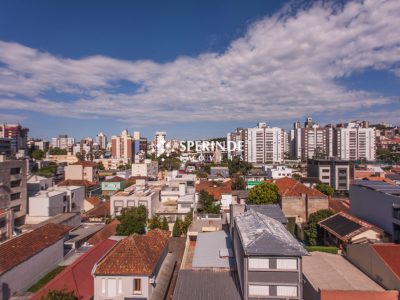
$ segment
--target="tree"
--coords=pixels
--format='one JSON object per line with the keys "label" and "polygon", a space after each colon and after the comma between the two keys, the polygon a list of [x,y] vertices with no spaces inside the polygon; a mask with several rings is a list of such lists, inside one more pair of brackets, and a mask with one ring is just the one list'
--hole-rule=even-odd
{"label": "tree", "polygon": [[333,196],[334,192],[335,192],[333,188],[329,185],[328,184],[320,183],[321,184],[317,184],[315,188],[324,194],[328,196]]}
{"label": "tree", "polygon": [[57,169],[57,164],[53,162],[48,163],[50,164],[44,166],[35,173],[37,175],[49,178],[55,176]]}
{"label": "tree", "polygon": [[49,151],[49,154],[52,155],[67,155],[67,150],[65,149],[61,149],[57,147],[53,148],[52,147]]}
{"label": "tree", "polygon": [[173,233],[172,231],[173,237],[180,237],[182,234],[182,221],[178,218],[177,217],[173,227]]}
{"label": "tree", "polygon": [[191,209],[186,215],[181,227],[182,231],[182,233],[186,235],[189,228],[193,220],[193,210]]}
{"label": "tree", "polygon": [[139,207],[124,208],[121,213],[118,219],[121,223],[117,225],[116,231],[117,235],[125,236],[136,233],[139,234],[143,234],[146,232],[147,216],[147,208],[141,204]]}
{"label": "tree", "polygon": [[166,156],[168,155],[164,153],[158,157],[159,169],[163,171],[167,170],[169,171],[173,170],[177,170],[179,169],[181,165],[181,161],[176,157],[175,157],[172,155]]}
{"label": "tree", "polygon": [[149,220],[149,227],[151,230],[154,229],[158,228],[161,229],[162,224],[160,219],[159,216],[155,215]]}
{"label": "tree", "polygon": [[293,173],[292,175],[292,179],[299,181],[301,177],[301,175],[297,173]]}
{"label": "tree", "polygon": [[105,168],[102,162],[99,162],[98,165],[98,169],[101,170],[105,170]]}
{"label": "tree", "polygon": [[323,210],[320,210],[316,212],[309,215],[308,221],[304,229],[305,239],[306,239],[306,243],[311,246],[321,245],[323,242],[323,232],[318,223],[323,220],[333,215],[334,214],[331,210],[327,209]]}
{"label": "tree", "polygon": [[199,205],[198,212],[208,214],[215,214],[220,213],[221,208],[221,204],[216,204],[214,200],[214,197],[204,190],[201,190],[199,194]]}
{"label": "tree", "polygon": [[249,195],[247,201],[248,204],[267,204],[276,203],[278,200],[278,188],[276,184],[267,182],[263,182],[263,183],[257,185],[250,190]]}
{"label": "tree", "polygon": [[242,177],[237,177],[233,179],[232,184],[232,189],[235,190],[245,190],[247,185],[245,179]]}
{"label": "tree", "polygon": [[161,225],[161,229],[163,230],[167,230],[168,232],[169,228],[168,222],[167,220],[165,216],[164,215],[163,220]]}
{"label": "tree", "polygon": [[252,168],[252,164],[244,161],[239,157],[235,157],[231,159],[233,160],[228,160],[228,165],[229,171],[231,175],[236,174],[246,175]]}
{"label": "tree", "polygon": [[77,157],[79,161],[85,161],[86,157],[86,151],[84,150],[80,151],[82,152],[78,152],[76,153],[76,157]]}
{"label": "tree", "polygon": [[78,299],[72,291],[68,291],[67,289],[62,289],[64,290],[50,290],[46,296],[41,297],[41,300],[76,300]]}
{"label": "tree", "polygon": [[33,159],[38,160],[42,160],[44,156],[44,152],[43,151],[39,149],[35,149],[32,153],[31,156]]}

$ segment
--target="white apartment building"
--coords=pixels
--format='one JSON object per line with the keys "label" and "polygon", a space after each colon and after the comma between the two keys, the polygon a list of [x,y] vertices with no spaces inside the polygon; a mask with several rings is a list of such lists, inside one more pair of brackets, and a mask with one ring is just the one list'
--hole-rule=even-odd
{"label": "white apartment building", "polygon": [[156,157],[157,157],[165,152],[165,144],[164,144],[166,141],[166,132],[156,132],[155,135],[154,143],[155,149],[155,153]]}
{"label": "white apartment building", "polygon": [[358,123],[349,123],[344,127],[336,127],[334,131],[334,148],[335,152],[334,154],[338,159],[345,160],[356,160],[365,159],[368,161],[372,161],[376,159],[376,150],[375,141],[376,137],[374,128],[367,128]]}
{"label": "white apartment building", "polygon": [[100,149],[106,149],[107,145],[107,136],[102,132],[100,132],[100,133],[96,135],[96,143],[99,145]]}
{"label": "white apartment building", "polygon": [[75,144],[75,138],[71,137],[68,137],[68,135],[59,135],[58,137],[54,138],[52,138],[52,147],[54,148],[67,149]]}
{"label": "white apartment building", "polygon": [[132,164],[131,171],[131,175],[134,176],[141,176],[148,177],[153,179],[157,179],[158,177],[158,162],[156,161],[152,161],[149,159],[145,159],[143,163],[136,163]]}
{"label": "white apartment building", "polygon": [[274,179],[278,179],[286,177],[292,178],[293,169],[283,165],[273,165],[275,166],[265,165],[267,166],[263,166],[263,168],[267,176],[268,177]]}
{"label": "white apartment building", "polygon": [[144,179],[141,180],[137,179],[136,184],[127,188],[123,191],[117,193],[110,197],[110,214],[114,217],[119,216],[123,208],[137,207],[141,205],[145,206],[148,210],[148,218],[152,217],[158,208],[160,204],[160,195],[161,185],[156,183],[152,184],[148,184]]}
{"label": "white apartment building", "polygon": [[268,162],[275,163],[281,162],[284,158],[285,143],[284,134],[284,130],[280,128],[276,127],[267,127],[266,123],[260,123],[254,128],[249,128],[244,130],[244,160],[251,163],[260,163],[260,164]]}
{"label": "white apartment building", "polygon": [[46,190],[41,190],[34,195],[29,197],[29,210],[27,220],[30,223],[35,223],[35,219],[39,222],[44,220],[42,218],[52,217],[61,213],[74,212],[78,212],[84,209],[85,189],[83,186],[54,186],[56,187],[51,187]]}

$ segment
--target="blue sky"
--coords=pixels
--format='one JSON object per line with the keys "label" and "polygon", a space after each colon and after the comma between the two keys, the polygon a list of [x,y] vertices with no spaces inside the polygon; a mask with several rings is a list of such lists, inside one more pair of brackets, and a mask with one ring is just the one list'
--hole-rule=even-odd
{"label": "blue sky", "polygon": [[278,1],[66,1],[12,1],[0,1],[0,123],[17,121],[30,128],[30,137],[49,138],[63,132],[76,137],[93,136],[101,130],[111,136],[126,128],[130,131],[139,130],[146,137],[152,137],[155,131],[165,130],[170,138],[190,139],[222,136],[237,127],[253,126],[259,121],[289,129],[293,122],[311,115],[322,124],[361,119],[399,123],[400,68],[399,1],[389,0],[350,1],[342,5],[336,2]]}

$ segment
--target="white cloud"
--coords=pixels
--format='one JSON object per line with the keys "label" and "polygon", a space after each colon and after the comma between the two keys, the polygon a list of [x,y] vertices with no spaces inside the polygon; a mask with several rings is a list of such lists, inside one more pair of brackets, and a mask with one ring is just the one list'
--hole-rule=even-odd
{"label": "white cloud", "polygon": [[[400,61],[400,36],[398,32],[400,25],[400,2],[396,0],[389,1],[369,0],[348,3],[342,10],[330,5],[318,3],[309,8],[297,11],[294,15],[285,10],[251,25],[245,36],[236,40],[222,53],[206,53],[197,57],[180,57],[169,63],[161,64],[150,61],[125,61],[102,56],[95,56],[79,59],[68,59],[23,46],[16,43],[0,42],[0,109],[18,109],[44,112],[49,114],[81,118],[92,117],[111,117],[128,122],[133,125],[141,125],[174,122],[229,120],[271,120],[294,119],[308,114],[334,111],[340,113],[365,109],[391,103],[392,99],[364,91],[348,90],[335,80],[369,68],[399,72],[391,67]],[[121,79],[138,85],[137,92],[117,93],[115,87]],[[44,94],[48,90],[74,94],[79,98],[72,102]]]}

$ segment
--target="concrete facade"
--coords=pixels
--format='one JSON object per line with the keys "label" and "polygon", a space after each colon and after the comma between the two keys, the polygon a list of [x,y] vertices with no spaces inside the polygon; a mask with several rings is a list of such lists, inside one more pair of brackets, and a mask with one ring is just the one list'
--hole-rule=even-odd
{"label": "concrete facade", "polygon": [[14,216],[16,223],[23,223],[23,219],[27,212],[27,164],[25,160],[9,160],[1,161],[4,159],[0,159],[0,209],[10,209],[14,212]]}
{"label": "concrete facade", "polygon": [[86,180],[90,182],[97,182],[98,180],[98,172],[97,167],[92,165],[76,164],[71,164],[73,165],[69,165],[64,168],[65,174],[65,179],[68,180]]}

